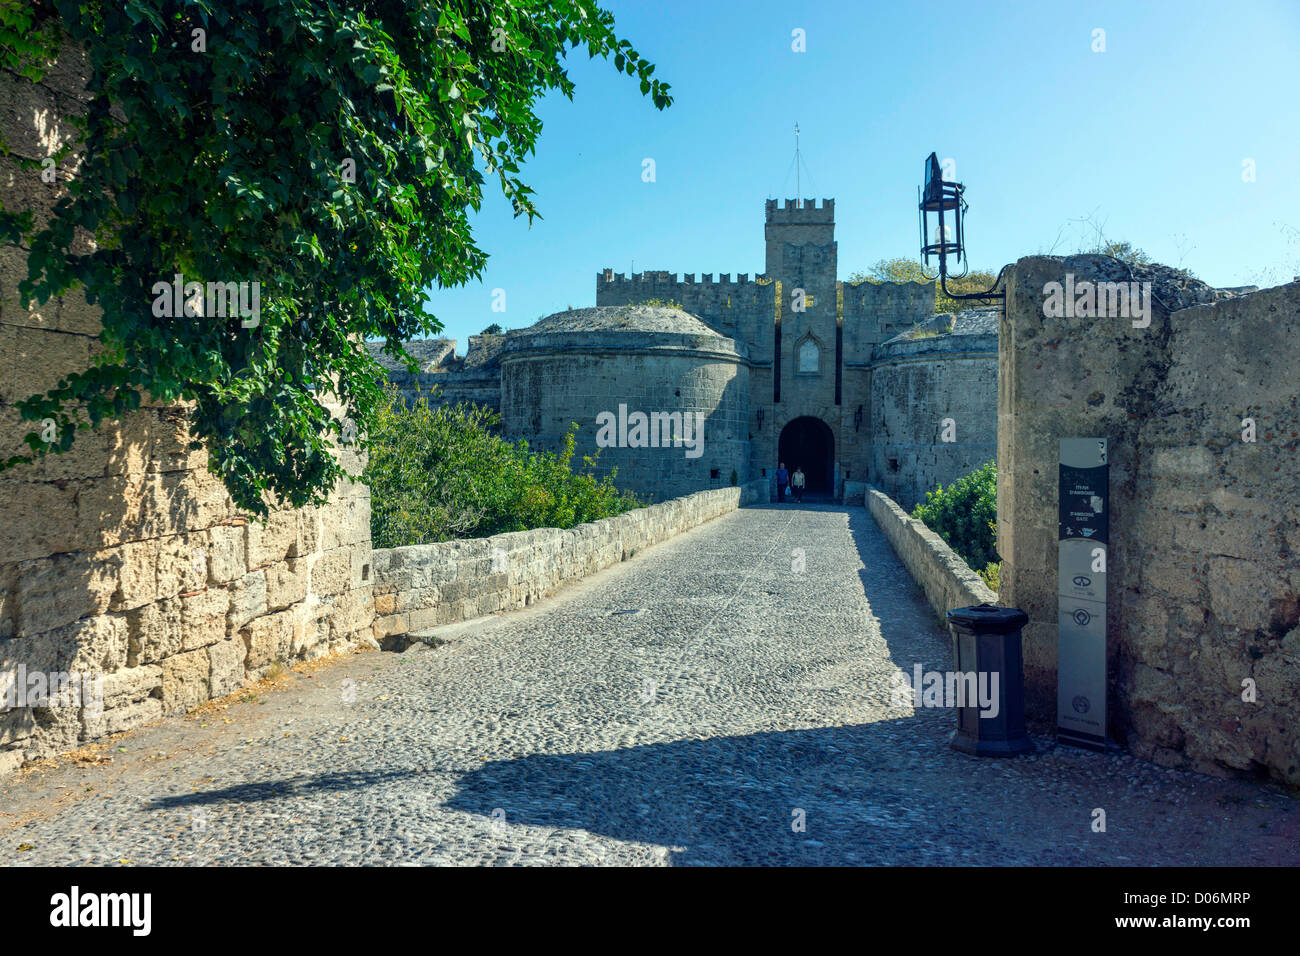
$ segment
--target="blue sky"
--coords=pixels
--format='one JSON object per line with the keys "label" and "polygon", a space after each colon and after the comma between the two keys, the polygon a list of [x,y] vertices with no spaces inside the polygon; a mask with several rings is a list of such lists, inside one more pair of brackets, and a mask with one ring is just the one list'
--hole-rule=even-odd
{"label": "blue sky", "polygon": [[[491,256],[481,284],[429,291],[429,307],[464,351],[467,337],[494,322],[516,329],[560,309],[593,305],[598,270],[752,274],[763,271],[763,202],[795,196],[793,126],[798,121],[804,162],[803,195],[835,198],[840,279],[885,257],[917,254],[916,190],[928,152],[952,158],[971,205],[967,237],[972,266],[997,268],[1025,254],[1072,251],[1088,238],[1083,218],[1102,224],[1107,238],[1129,240],[1162,262],[1185,267],[1213,285],[1278,284],[1300,273],[1300,0],[1077,3],[1055,1],[926,3],[612,0],[618,29],[673,87],[674,106],[657,112],[631,79],[583,53],[570,59],[575,101],[552,94],[539,107],[545,127],[524,179],[536,189],[541,221],[517,220],[490,180],[483,209],[473,220],[475,237]],[[655,159],[656,182],[642,182],[643,159]],[[807,52],[792,52],[792,30],[804,30]],[[505,312],[491,311],[496,288],[505,290]],[[1093,52],[1095,29],[1105,30],[1105,52]],[[1244,160],[1254,160],[1255,182],[1243,182]]]}

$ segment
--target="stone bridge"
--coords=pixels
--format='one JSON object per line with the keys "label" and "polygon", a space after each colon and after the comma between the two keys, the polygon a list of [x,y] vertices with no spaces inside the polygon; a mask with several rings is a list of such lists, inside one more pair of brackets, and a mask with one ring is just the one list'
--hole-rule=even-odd
{"label": "stone bridge", "polygon": [[299,668],[272,690],[248,689],[241,700],[165,719],[53,766],[40,764],[0,781],[0,822],[10,863],[321,864],[1300,864],[1300,809],[1278,787],[1163,768],[1131,757],[1055,748],[1048,727],[1034,727],[1038,753],[1006,762],[968,757],[947,747],[953,713],[891,703],[891,676],[900,668],[949,668],[949,639],[865,507],[754,506],[732,511],[521,611],[438,627],[402,653],[364,653]]}

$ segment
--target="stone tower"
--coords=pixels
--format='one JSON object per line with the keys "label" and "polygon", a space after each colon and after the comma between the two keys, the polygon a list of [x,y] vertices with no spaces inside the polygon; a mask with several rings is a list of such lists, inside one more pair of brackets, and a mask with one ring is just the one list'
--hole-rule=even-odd
{"label": "stone tower", "polygon": [[824,199],[821,208],[816,207],[814,200],[804,200],[801,206],[796,199],[787,199],[784,206],[778,206],[777,200],[767,200],[765,214],[766,274],[778,278],[789,276],[796,261],[802,264],[803,252],[787,253],[787,247],[820,247],[829,258],[829,277],[833,285],[836,274],[836,244],[834,240],[834,199]]}
{"label": "stone tower", "polygon": [[768,199],[765,210],[766,272],[776,282],[779,297],[774,334],[774,359],[770,389],[755,388],[752,400],[755,407],[767,407],[765,427],[754,443],[754,466],[773,468],[783,458],[792,458],[807,471],[810,489],[829,491],[835,486],[843,453],[839,392],[841,348],[837,319],[837,245],[834,238],[834,199],[824,199],[819,207],[814,200],[787,200],[782,204]]}

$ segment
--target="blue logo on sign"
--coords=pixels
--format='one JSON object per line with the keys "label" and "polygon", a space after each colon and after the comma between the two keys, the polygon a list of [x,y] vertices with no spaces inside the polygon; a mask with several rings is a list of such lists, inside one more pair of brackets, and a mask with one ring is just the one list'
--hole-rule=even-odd
{"label": "blue logo on sign", "polygon": [[1091,621],[1091,616],[1088,611],[1081,609],[1077,609],[1073,615],[1073,619],[1078,626],[1085,626]]}
{"label": "blue logo on sign", "polygon": [[1086,576],[1081,575],[1074,577],[1073,582],[1076,587],[1088,587],[1091,583],[1091,579]]}
{"label": "blue logo on sign", "polygon": [[1083,536],[1090,537],[1094,533],[1095,529],[1085,528],[1087,529],[1080,529]]}

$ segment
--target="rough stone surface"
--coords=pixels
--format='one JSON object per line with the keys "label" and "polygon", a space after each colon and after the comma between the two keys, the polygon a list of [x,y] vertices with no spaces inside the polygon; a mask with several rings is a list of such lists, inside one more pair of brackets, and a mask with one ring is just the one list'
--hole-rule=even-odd
{"label": "rough stone surface", "polygon": [[869,489],[866,498],[866,505],[871,515],[916,583],[921,587],[939,621],[944,621],[948,610],[987,603],[996,604],[998,597],[949,545],[937,534],[918,520],[910,517],[891,499],[876,489]]}
{"label": "rough stone surface", "polygon": [[634,556],[689,529],[766,496],[766,482],[760,481],[743,486],[697,493],[565,530],[547,528],[488,537],[374,551],[375,640],[381,642],[414,631],[469,619],[489,613],[526,607],[574,582]]}
{"label": "rough stone surface", "polygon": [[[1039,714],[1055,713],[1057,620],[1057,479],[1060,437],[1101,437],[1110,439],[1110,541],[1107,566],[1111,732],[1134,752],[1161,762],[1216,772],[1265,773],[1300,785],[1300,698],[1293,691],[1300,660],[1285,636],[1300,624],[1300,470],[1296,466],[1300,439],[1300,282],[1240,295],[1209,288],[1162,266],[1134,276],[1154,283],[1149,327],[1135,327],[1132,318],[1050,317],[1044,310],[1047,282],[1128,281],[1124,265],[1096,256],[1023,258],[1009,271],[1007,312],[1002,320],[999,397],[999,550],[1002,556],[1001,598],[1031,615],[1025,634],[1026,681],[1030,704]],[[1247,417],[1255,423],[1255,442],[1244,441]],[[1243,699],[1253,684],[1255,700]]]}
{"label": "rough stone surface", "polygon": [[[207,471],[206,453],[189,451],[188,410],[183,406],[160,407],[146,398],[144,408],[91,433],[80,433],[71,452],[0,473],[0,496],[6,525],[0,537],[0,670],[79,670],[104,676],[109,687],[118,675],[150,674],[150,692],[109,694],[102,716],[73,710],[39,722],[0,712],[0,770],[134,726],[236,689],[244,674],[247,645],[238,633],[269,612],[291,614],[298,640],[274,644],[294,657],[312,656],[322,646],[370,640],[370,621],[355,611],[368,601],[369,583],[350,573],[353,564],[369,564],[369,491],[362,485],[341,485],[327,505],[310,513],[329,533],[307,538],[301,512],[276,508],[266,526],[239,515],[221,483]],[[21,421],[14,403],[54,386],[59,378],[87,367],[100,330],[99,314],[77,290],[29,311],[17,302],[17,284],[27,271],[22,249],[0,248],[0,459],[26,449],[21,438],[39,424]],[[15,155],[0,158],[0,183],[7,207],[47,216],[63,191],[17,163],[19,157],[38,161],[53,153],[70,130],[59,119],[81,106],[76,77],[85,60],[68,50],[44,84],[35,85],[0,70],[0,131]],[[306,570],[313,560],[346,546],[341,572],[309,594]],[[318,626],[321,607],[345,606],[339,622],[354,625],[345,635]]]}
{"label": "rough stone surface", "polygon": [[980,309],[940,315],[882,343],[873,353],[871,407],[871,481],[907,510],[924,499],[925,492],[949,484],[997,457],[997,359],[998,351],[997,310]]}
{"label": "rough stone surface", "polygon": [[[223,713],[232,722],[178,717],[113,741],[111,764],[31,773],[0,782],[7,839],[33,848],[9,858],[14,864],[432,864],[1181,865],[1300,864],[1300,806],[1275,787],[1162,768],[1140,760],[1058,747],[1038,733],[1036,755],[1004,761],[966,757],[946,745],[956,719],[949,709],[893,705],[887,692],[896,669],[949,668],[949,640],[865,509],[762,507],[732,511],[525,611],[444,627],[437,648],[419,644],[402,654],[361,654]],[[1106,809],[1107,832],[1092,833],[1093,811]],[[805,572],[792,571],[795,550],[804,549]]]}

